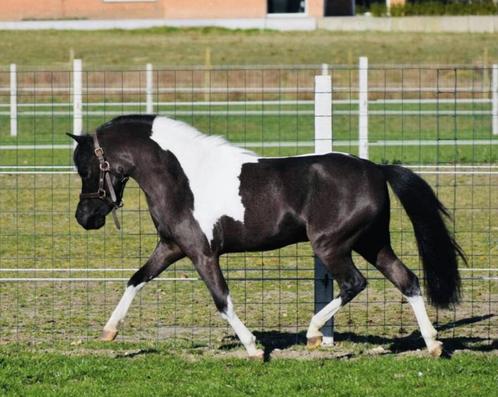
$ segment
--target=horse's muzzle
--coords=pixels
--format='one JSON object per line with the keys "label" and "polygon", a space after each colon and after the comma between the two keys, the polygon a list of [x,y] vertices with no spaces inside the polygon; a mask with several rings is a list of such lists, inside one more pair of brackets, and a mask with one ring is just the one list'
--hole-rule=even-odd
{"label": "horse's muzzle", "polygon": [[87,204],[82,204],[82,201],[78,205],[75,216],[77,221],[84,229],[89,230],[93,230],[101,228],[105,225],[105,219],[107,214],[110,210],[107,205],[101,205],[93,207]]}
{"label": "horse's muzzle", "polygon": [[76,218],[78,222],[84,229],[89,230],[93,230],[101,228],[105,223],[105,217],[97,216],[80,216],[76,215]]}

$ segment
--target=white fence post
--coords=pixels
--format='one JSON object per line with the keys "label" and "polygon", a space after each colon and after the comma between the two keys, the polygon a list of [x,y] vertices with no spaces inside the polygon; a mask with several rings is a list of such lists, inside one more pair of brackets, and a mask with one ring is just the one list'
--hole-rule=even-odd
{"label": "white fence post", "polygon": [[492,67],[492,129],[493,135],[498,135],[498,64],[494,64]]}
{"label": "white fence post", "polygon": [[152,64],[148,63],[146,66],[146,113],[151,115],[154,111],[153,100],[153,69]]}
{"label": "white fence post", "polygon": [[10,67],[10,136],[17,137],[17,77],[16,64],[11,64]]}
{"label": "white fence post", "polygon": [[314,109],[315,131],[314,141],[315,145],[315,153],[320,154],[327,153],[332,150],[332,113],[331,75],[320,75],[315,77],[315,86]]}
{"label": "white fence post", "polygon": [[83,120],[82,97],[82,61],[79,59],[74,59],[73,62],[73,134],[77,135],[81,135],[83,130]]}
{"label": "white fence post", "polygon": [[358,94],[359,112],[359,158],[369,159],[368,134],[368,57],[359,57],[359,90]]}
{"label": "white fence post", "polygon": [[[332,92],[331,77],[328,73],[328,67],[322,65],[322,76],[315,76],[315,100],[314,104],[315,134],[314,140],[315,146],[315,153],[320,154],[329,153],[332,149]],[[317,313],[325,307],[333,298],[333,279],[331,274],[316,255],[314,261],[314,312]],[[322,343],[326,345],[333,345],[333,319],[330,319],[322,328],[323,338]]]}

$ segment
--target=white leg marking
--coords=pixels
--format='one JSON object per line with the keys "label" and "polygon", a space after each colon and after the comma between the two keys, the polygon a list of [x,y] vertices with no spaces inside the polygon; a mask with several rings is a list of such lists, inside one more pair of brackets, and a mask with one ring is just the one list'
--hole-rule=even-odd
{"label": "white leg marking", "polygon": [[257,356],[263,353],[255,347],[256,338],[247,328],[234,312],[232,301],[230,295],[227,298],[227,308],[225,312],[220,315],[226,320],[227,320],[248,352],[249,356]]}
{"label": "white leg marking", "polygon": [[142,289],[145,283],[141,283],[135,287],[133,286],[128,286],[125,291],[120,301],[114,310],[110,318],[104,327],[104,330],[109,331],[117,331],[119,325],[125,317],[134,298],[138,292]]}
{"label": "white leg marking", "polygon": [[440,342],[436,341],[437,332],[433,326],[427,314],[424,302],[422,296],[418,295],[419,296],[405,297],[410,304],[415,314],[422,336],[429,350],[432,350],[436,345],[440,347]]}
{"label": "white leg marking", "polygon": [[333,317],[340,308],[342,304],[342,299],[339,297],[333,300],[322,309],[316,314],[312,318],[306,335],[308,339],[314,337],[322,337],[320,330],[327,321]]}

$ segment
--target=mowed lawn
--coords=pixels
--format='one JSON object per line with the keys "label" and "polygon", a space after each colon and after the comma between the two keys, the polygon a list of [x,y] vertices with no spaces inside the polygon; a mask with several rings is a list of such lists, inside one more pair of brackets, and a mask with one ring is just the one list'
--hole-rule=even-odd
{"label": "mowed lawn", "polygon": [[496,396],[498,388],[498,357],[494,355],[483,355],[479,353],[458,353],[450,359],[433,359],[422,356],[392,356],[309,360],[297,359],[276,359],[266,363],[251,361],[240,358],[205,357],[194,349],[187,354],[182,354],[162,348],[145,350],[102,350],[98,353],[85,353],[77,348],[67,351],[29,352],[22,348],[0,348],[0,394],[12,396],[220,396],[437,396]]}

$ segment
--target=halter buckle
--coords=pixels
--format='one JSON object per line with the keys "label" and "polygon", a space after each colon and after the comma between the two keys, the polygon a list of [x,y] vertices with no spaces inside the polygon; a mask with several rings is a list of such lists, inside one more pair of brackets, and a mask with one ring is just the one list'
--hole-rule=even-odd
{"label": "halter buckle", "polygon": [[97,192],[99,199],[102,199],[106,197],[107,195],[106,191],[104,190],[106,189],[100,188],[99,188]]}
{"label": "halter buckle", "polygon": [[104,161],[99,164],[100,171],[106,172],[110,171],[110,165],[108,161]]}
{"label": "halter buckle", "polygon": [[97,157],[103,157],[104,153],[103,149],[99,146],[94,149],[94,152]]}

